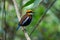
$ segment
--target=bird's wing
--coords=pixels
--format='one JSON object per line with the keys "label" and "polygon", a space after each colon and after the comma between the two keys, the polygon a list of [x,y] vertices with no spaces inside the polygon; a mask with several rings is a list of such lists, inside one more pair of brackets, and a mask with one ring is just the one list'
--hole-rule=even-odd
{"label": "bird's wing", "polygon": [[23,22],[22,24],[24,24],[29,18],[28,16]]}
{"label": "bird's wing", "polygon": [[25,15],[21,18],[20,23],[21,24],[22,24],[24,20],[29,16]]}

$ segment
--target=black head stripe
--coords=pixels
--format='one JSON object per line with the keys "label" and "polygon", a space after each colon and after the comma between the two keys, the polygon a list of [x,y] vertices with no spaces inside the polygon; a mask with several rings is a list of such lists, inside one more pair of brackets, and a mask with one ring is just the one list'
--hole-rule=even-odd
{"label": "black head stripe", "polygon": [[26,12],[29,13],[33,13],[31,10],[30,12]]}

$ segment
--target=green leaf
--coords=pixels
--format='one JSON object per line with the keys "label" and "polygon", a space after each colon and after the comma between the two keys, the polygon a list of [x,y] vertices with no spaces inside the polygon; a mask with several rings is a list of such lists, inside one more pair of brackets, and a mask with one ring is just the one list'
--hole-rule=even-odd
{"label": "green leaf", "polygon": [[40,5],[41,0],[35,0],[34,3],[33,7],[34,6],[33,8],[38,7],[39,3]]}
{"label": "green leaf", "polygon": [[29,1],[25,4],[22,6],[24,7],[28,6],[34,2],[36,0],[31,0]]}

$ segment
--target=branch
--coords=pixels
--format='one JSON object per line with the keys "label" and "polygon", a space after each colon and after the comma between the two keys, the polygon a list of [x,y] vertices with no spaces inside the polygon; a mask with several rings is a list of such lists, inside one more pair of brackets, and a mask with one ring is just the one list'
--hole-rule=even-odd
{"label": "branch", "polygon": [[[22,9],[20,9],[20,14],[19,11],[18,6],[16,2],[16,0],[13,0],[14,5],[16,12],[19,22],[21,18],[20,15],[21,13],[22,15]],[[22,29],[24,33],[27,40],[31,40],[25,28],[23,26]]]}
{"label": "branch", "polygon": [[15,0],[11,0],[13,1],[16,12],[19,22],[21,18],[20,15],[19,11],[18,6]]}
{"label": "branch", "polygon": [[25,28],[26,27],[22,27],[22,29],[24,33],[27,40],[31,40]]}
{"label": "branch", "polygon": [[53,5],[56,1],[57,0],[54,0],[45,11],[37,23],[34,27],[32,31],[29,36],[33,35],[32,34],[38,26],[40,24],[38,23],[42,23],[41,22],[45,16],[48,11]]}

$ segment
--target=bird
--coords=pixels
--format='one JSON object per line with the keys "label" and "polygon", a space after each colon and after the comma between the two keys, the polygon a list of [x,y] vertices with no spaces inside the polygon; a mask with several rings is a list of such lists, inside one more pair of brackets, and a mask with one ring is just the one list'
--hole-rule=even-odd
{"label": "bird", "polygon": [[16,30],[18,30],[22,25],[22,27],[27,26],[31,23],[33,12],[32,10],[27,10],[25,15],[23,16],[18,24],[18,26]]}

